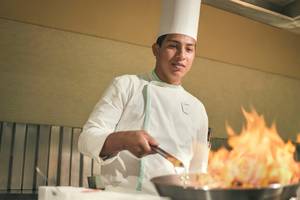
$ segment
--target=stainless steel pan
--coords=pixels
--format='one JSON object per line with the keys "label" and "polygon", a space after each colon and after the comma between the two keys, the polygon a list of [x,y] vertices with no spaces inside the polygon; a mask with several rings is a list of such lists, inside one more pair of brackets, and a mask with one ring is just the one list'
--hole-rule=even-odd
{"label": "stainless steel pan", "polygon": [[288,185],[283,186],[278,184],[273,184],[268,187],[249,189],[225,189],[207,188],[203,187],[199,188],[196,183],[197,178],[195,174],[189,174],[189,179],[185,184],[182,180],[182,175],[172,175],[156,177],[151,180],[154,184],[157,190],[161,196],[165,196],[170,197],[174,200],[235,200],[233,199],[242,200],[288,200],[292,197],[296,197],[296,191],[300,184]]}

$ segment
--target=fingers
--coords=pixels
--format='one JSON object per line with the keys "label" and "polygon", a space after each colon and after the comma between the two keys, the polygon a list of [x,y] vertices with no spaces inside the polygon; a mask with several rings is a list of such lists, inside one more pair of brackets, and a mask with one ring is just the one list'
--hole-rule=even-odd
{"label": "fingers", "polygon": [[146,155],[155,153],[154,151],[153,153],[151,146],[158,146],[158,142],[145,131],[143,130],[139,130],[137,131],[123,131],[111,133],[107,138],[101,150],[100,155],[100,156],[113,155],[123,150],[127,150],[129,151],[136,156],[140,158]]}
{"label": "fingers", "polygon": [[147,140],[149,145],[152,146],[150,145],[154,146],[158,146],[159,145],[157,141],[151,136],[147,133],[145,131],[144,133],[145,137]]}
{"label": "fingers", "polygon": [[153,150],[151,146],[158,146],[159,144],[155,139],[146,132],[144,131],[143,133],[145,138],[147,141],[147,154],[154,154],[157,152],[153,151]]}
{"label": "fingers", "polygon": [[137,137],[137,146],[136,150],[137,150],[135,155],[140,158],[141,157],[142,157],[150,153],[151,153],[152,150],[147,139],[147,138],[144,133],[136,133],[138,134]]}
{"label": "fingers", "polygon": [[127,138],[126,142],[127,140],[126,150],[129,150],[131,153],[140,158],[146,155],[156,153],[152,151],[151,144],[152,146],[156,146],[158,145],[157,141],[146,132],[142,130],[139,131],[132,131],[128,132]]}
{"label": "fingers", "polygon": [[145,151],[140,147],[138,146],[134,148],[131,152],[133,154],[137,157],[140,158],[146,155]]}
{"label": "fingers", "polygon": [[146,133],[145,136],[149,145],[149,147],[152,149],[147,153],[150,154],[156,154],[156,153],[152,148],[151,146],[158,146],[159,144],[158,143],[153,137]]}

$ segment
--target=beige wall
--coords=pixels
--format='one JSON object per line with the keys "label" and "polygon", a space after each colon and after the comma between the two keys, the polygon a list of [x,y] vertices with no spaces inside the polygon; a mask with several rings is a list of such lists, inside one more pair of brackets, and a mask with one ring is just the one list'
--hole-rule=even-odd
{"label": "beige wall", "polygon": [[[131,0],[90,1],[88,6],[85,1],[34,1],[7,0],[0,3],[0,84],[0,120],[78,126],[82,126],[92,108],[111,79],[117,75],[127,73],[138,73],[151,70],[154,62],[150,46],[155,37],[159,18],[159,1]],[[240,109],[241,105],[249,109],[251,104],[261,113],[265,114],[268,122],[276,120],[279,130],[284,137],[294,138],[297,132],[300,132],[300,73],[300,36],[204,5],[202,8],[197,55],[192,71],[185,80],[184,86],[205,103],[209,116],[210,124],[214,129],[215,136],[225,136],[224,124],[226,119],[235,129],[240,129],[243,120]]]}
{"label": "beige wall", "polygon": [[[83,0],[69,0],[65,1],[57,0],[48,0],[44,1],[34,0],[2,0],[0,3],[0,17],[66,30],[77,32],[144,46],[150,46],[155,38],[158,29],[160,9],[160,0],[90,0],[87,2]],[[293,77],[300,78],[300,59],[298,55],[300,51],[300,36],[292,33],[253,21],[249,19],[214,8],[209,6],[203,5],[201,9],[201,15],[199,28],[198,55],[202,57],[217,60],[228,63],[245,66],[256,69],[287,75]]]}

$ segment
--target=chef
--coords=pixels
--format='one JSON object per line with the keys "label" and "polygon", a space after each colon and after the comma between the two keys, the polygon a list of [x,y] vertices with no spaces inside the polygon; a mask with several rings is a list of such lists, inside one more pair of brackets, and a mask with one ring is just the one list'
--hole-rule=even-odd
{"label": "chef", "polygon": [[191,172],[205,172],[207,165],[207,151],[200,150],[207,145],[208,120],[204,105],[182,87],[182,80],[191,68],[195,56],[198,24],[200,8],[200,0],[163,0],[160,30],[156,43],[151,47],[156,60],[155,67],[152,72],[141,75],[124,75],[115,78],[95,107],[84,127],[79,139],[78,145],[80,152],[94,159],[101,164],[101,178],[107,185],[124,186],[136,190],[141,190],[147,192],[153,192],[153,186],[148,182],[152,177],[176,173],[173,164],[152,150],[152,146],[159,146],[183,162],[186,169]]}

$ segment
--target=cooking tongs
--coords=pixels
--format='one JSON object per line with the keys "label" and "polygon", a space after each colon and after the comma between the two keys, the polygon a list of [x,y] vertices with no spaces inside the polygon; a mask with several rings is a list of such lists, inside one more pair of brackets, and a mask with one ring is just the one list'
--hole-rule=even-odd
{"label": "cooking tongs", "polygon": [[[184,167],[183,163],[174,156],[167,152],[161,148],[157,146],[150,145],[153,151],[159,154],[163,157],[169,161],[176,167]],[[207,140],[210,146],[210,140],[212,129],[210,128],[208,128],[208,131]]]}
{"label": "cooking tongs", "polygon": [[176,167],[184,167],[183,163],[174,156],[167,152],[161,148],[157,146],[153,146],[151,145],[152,150],[157,153],[161,155],[163,157],[169,161]]}

